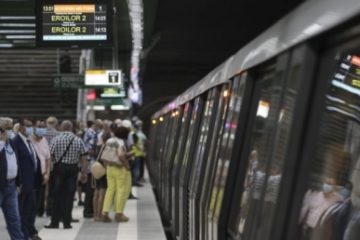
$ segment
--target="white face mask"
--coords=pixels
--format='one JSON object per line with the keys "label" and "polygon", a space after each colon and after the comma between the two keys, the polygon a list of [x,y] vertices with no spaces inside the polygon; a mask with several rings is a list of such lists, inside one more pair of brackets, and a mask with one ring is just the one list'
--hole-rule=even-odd
{"label": "white face mask", "polygon": [[334,186],[332,185],[330,185],[326,183],[324,183],[323,186],[323,192],[328,193],[332,192],[334,190]]}
{"label": "white face mask", "polygon": [[10,139],[12,139],[15,135],[13,131],[14,130],[6,130],[7,137]]}

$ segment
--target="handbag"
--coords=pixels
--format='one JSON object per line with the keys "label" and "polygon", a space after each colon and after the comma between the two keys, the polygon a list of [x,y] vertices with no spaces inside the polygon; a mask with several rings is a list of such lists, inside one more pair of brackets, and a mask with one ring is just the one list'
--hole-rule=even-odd
{"label": "handbag", "polygon": [[99,179],[106,175],[106,171],[105,167],[99,162],[97,161],[93,163],[91,167],[91,172],[94,178],[98,180]]}
{"label": "handbag", "polygon": [[99,179],[106,175],[106,168],[99,162],[100,158],[101,155],[104,150],[105,147],[103,145],[100,151],[97,159],[92,165],[90,169],[90,170],[92,174],[95,179]]}

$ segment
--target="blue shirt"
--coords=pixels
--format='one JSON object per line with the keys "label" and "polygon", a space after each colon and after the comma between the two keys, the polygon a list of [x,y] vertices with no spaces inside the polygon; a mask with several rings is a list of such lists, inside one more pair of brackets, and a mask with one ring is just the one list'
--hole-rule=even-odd
{"label": "blue shirt", "polygon": [[7,179],[10,180],[14,179],[17,175],[18,169],[17,161],[15,153],[10,144],[3,142],[5,141],[0,141],[0,153],[5,147],[5,151],[7,162]]}
{"label": "blue shirt", "polygon": [[[84,141],[86,150],[89,151],[91,150],[96,151],[97,148],[98,136],[97,132],[95,131],[91,128],[90,128],[86,130],[84,137]],[[96,156],[90,156],[89,154],[88,158],[89,160],[94,161],[96,160]]]}

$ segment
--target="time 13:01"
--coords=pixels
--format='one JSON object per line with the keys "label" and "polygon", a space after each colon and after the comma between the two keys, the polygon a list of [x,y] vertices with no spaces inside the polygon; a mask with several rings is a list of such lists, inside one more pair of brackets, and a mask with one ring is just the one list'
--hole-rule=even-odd
{"label": "time 13:01", "polygon": [[43,11],[46,12],[53,12],[54,10],[54,6],[50,5],[47,5],[43,6]]}

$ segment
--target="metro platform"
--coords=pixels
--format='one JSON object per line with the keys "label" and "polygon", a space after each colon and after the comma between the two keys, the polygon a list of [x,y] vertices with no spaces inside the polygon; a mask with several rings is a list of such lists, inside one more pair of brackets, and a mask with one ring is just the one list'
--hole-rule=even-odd
{"label": "metro platform", "polygon": [[[72,223],[72,229],[68,230],[62,229],[62,223],[59,229],[45,229],[44,225],[49,224],[50,218],[46,217],[36,218],[36,225],[39,232],[39,236],[44,240],[138,240],[166,240],[166,239],[158,209],[156,205],[155,197],[148,179],[147,180],[143,187],[137,188],[133,188],[133,194],[139,198],[138,200],[129,200],[126,205],[125,214],[130,218],[130,222],[118,224],[114,222],[110,223],[94,222],[94,219],[84,219],[82,215],[83,207],[74,206],[73,217],[80,220],[79,223]],[[1,211],[0,218],[0,240],[10,240],[6,229],[6,225]],[[113,217],[113,213],[109,216]]]}

